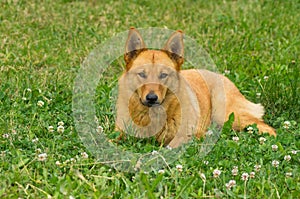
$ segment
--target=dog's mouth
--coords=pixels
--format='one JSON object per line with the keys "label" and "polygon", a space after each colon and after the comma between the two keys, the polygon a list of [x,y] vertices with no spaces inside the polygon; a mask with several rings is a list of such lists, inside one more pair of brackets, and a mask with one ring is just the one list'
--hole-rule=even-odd
{"label": "dog's mouth", "polygon": [[147,100],[143,101],[144,100],[140,99],[141,103],[145,106],[150,107],[154,107],[159,106],[162,104],[157,101],[153,102],[155,101],[151,101]]}

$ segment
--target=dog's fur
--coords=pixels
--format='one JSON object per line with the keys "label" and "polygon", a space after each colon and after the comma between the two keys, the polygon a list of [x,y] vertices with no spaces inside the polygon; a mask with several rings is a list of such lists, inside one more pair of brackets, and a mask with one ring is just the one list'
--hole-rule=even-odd
{"label": "dog's fur", "polygon": [[116,128],[121,131],[134,131],[139,137],[155,135],[158,141],[173,148],[179,146],[189,140],[192,135],[199,137],[204,136],[208,126],[210,125],[212,121],[222,126],[233,111],[235,118],[233,125],[233,129],[238,130],[242,130],[248,125],[256,123],[260,132],[267,132],[271,135],[276,136],[275,130],[263,122],[264,109],[262,105],[253,103],[249,101],[242,95],[234,84],[229,79],[222,75],[205,70],[198,70],[194,69],[186,70],[180,70],[183,60],[183,34],[180,30],[172,34],[162,50],[151,50],[147,49],[141,36],[136,29],[131,28],[127,39],[124,58],[126,63],[126,69],[119,80],[119,89],[117,105],[117,111]]}

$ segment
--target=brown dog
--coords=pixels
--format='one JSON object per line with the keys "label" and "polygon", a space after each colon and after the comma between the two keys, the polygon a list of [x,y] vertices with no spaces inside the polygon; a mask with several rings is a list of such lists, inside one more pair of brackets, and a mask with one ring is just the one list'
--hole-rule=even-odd
{"label": "brown dog", "polygon": [[264,113],[264,109],[262,105],[253,103],[247,100],[230,80],[222,75],[205,70],[180,70],[183,63],[183,34],[180,30],[172,34],[162,50],[149,50],[147,49],[141,36],[137,30],[133,28],[129,32],[128,38],[126,44],[126,52],[125,56],[126,70],[120,78],[118,83],[119,89],[117,104],[117,111],[116,128],[122,132],[131,133],[137,136],[142,137],[155,136],[158,141],[173,148],[177,147],[186,142],[194,135],[198,137],[204,136],[209,125],[214,122],[221,126],[228,118],[233,111],[235,118],[233,125],[233,129],[238,130],[242,130],[248,125],[256,123],[260,132],[267,132],[272,135],[276,135],[275,130],[263,122],[262,117]]}

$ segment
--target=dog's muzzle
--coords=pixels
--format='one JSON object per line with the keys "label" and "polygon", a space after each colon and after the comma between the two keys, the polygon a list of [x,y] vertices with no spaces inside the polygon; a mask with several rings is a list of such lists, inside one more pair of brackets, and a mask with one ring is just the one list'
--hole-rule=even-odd
{"label": "dog's muzzle", "polygon": [[146,95],[146,100],[143,102],[142,102],[144,105],[149,107],[161,105],[160,104],[158,100],[158,96],[153,92],[150,92],[150,93]]}

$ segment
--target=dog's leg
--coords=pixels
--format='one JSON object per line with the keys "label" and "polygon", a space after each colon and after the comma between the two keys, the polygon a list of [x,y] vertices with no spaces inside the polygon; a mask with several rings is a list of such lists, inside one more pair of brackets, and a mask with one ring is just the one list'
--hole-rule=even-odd
{"label": "dog's leg", "polygon": [[270,135],[276,136],[276,133],[274,129],[268,125],[261,121],[262,122],[257,122],[257,126],[259,130],[260,133],[268,132]]}
{"label": "dog's leg", "polygon": [[268,125],[261,119],[249,114],[250,113],[243,112],[242,114],[236,110],[234,113],[235,115],[235,120],[233,124],[233,129],[236,130],[241,131],[246,127],[249,125],[256,124],[257,124],[257,128],[259,129],[259,133],[268,133],[271,135],[276,136],[276,133],[274,129]]}

